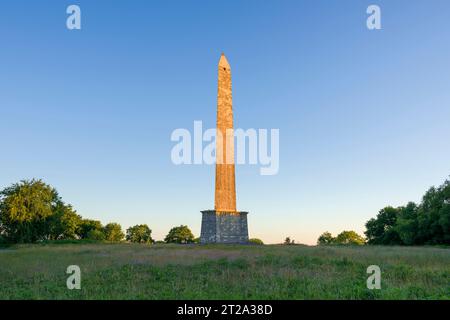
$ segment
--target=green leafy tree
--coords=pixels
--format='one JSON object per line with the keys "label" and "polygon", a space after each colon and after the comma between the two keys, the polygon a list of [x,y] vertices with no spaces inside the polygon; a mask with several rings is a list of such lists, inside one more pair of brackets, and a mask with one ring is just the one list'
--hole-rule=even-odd
{"label": "green leafy tree", "polygon": [[366,230],[365,234],[367,238],[369,244],[393,245],[398,244],[402,244],[402,241],[400,237],[396,228],[395,228],[400,209],[391,207],[386,207],[380,211],[376,218],[370,219],[366,224]]}
{"label": "green leafy tree", "polygon": [[421,204],[418,210],[418,230],[417,237],[419,243],[428,244],[450,244],[450,182],[448,179],[444,184],[438,187],[433,187],[428,190],[424,196]]}
{"label": "green leafy tree", "polygon": [[78,239],[79,235],[78,234],[82,219],[70,205],[66,205],[61,202],[56,205],[53,215],[49,218],[48,222],[49,230],[49,239],[53,240],[70,239]]}
{"label": "green leafy tree", "polygon": [[255,238],[251,238],[250,240],[249,238],[249,243],[251,244],[260,245],[264,245],[263,241],[261,239]]}
{"label": "green leafy tree", "polygon": [[50,229],[48,222],[49,218],[53,215],[55,208],[61,205],[61,200],[56,190],[40,180],[24,180],[4,189],[0,193],[0,229],[2,236],[7,242],[20,243],[35,242],[39,240],[44,240],[49,238]]}
{"label": "green leafy tree", "polygon": [[399,236],[403,244],[410,245],[421,244],[418,236],[419,232],[419,224],[418,220],[419,208],[415,203],[411,202],[405,207],[400,207],[398,217],[396,222],[395,229]]}
{"label": "green leafy tree", "polygon": [[98,241],[102,241],[106,240],[106,237],[104,232],[102,231],[104,230],[92,229],[87,234],[87,235],[85,239]]}
{"label": "green leafy tree", "polygon": [[117,223],[108,223],[104,228],[104,233],[106,242],[107,241],[117,242],[122,241],[125,235],[122,231],[122,227]]}
{"label": "green leafy tree", "polygon": [[167,235],[164,240],[167,243],[178,243],[180,244],[193,243],[195,237],[194,236],[190,229],[186,226],[184,225],[180,225],[182,226],[175,227],[171,229]]}
{"label": "green leafy tree", "polygon": [[327,231],[320,235],[317,241],[317,244],[320,245],[327,245],[335,243],[335,239],[330,232]]}
{"label": "green leafy tree", "polygon": [[138,243],[152,243],[153,239],[151,237],[152,230],[145,224],[141,224],[143,225],[136,225],[131,227],[127,229],[126,234],[126,240],[131,242]]}
{"label": "green leafy tree", "polygon": [[365,239],[354,231],[344,231],[337,235],[335,239],[335,243],[340,244],[360,245],[364,245],[365,243]]}
{"label": "green leafy tree", "polygon": [[[100,221],[93,220],[87,219],[83,219],[80,224],[79,229],[79,238],[84,239],[92,239],[92,235],[96,235],[97,238],[99,233],[103,233],[104,235],[104,230],[102,225]],[[94,233],[92,233],[90,232],[93,231],[98,231]]]}
{"label": "green leafy tree", "polygon": [[370,219],[366,224],[366,234],[369,244],[394,245],[400,244],[411,245],[420,245],[427,244],[432,245],[441,244],[450,245],[450,181],[446,180],[440,187],[431,187],[425,194],[422,199],[421,203],[417,205],[411,202],[404,207],[392,208],[394,207],[387,207],[380,211],[376,218]]}

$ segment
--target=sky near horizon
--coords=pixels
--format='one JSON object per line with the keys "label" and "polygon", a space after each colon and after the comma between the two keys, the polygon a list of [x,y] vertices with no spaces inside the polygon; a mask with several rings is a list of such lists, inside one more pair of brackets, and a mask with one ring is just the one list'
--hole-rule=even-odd
{"label": "sky near horizon", "polygon": [[[249,234],[268,243],[280,243],[288,236],[300,243],[315,244],[318,236],[326,230],[336,234],[344,230],[354,230],[362,234],[365,222],[387,205],[399,206],[411,201],[418,202],[429,186],[442,184],[450,173],[450,2],[445,0],[423,1],[324,1],[97,1],[39,1],[7,0],[0,3],[0,189],[23,179],[39,178],[55,187],[66,202],[71,204],[83,217],[119,223],[125,228],[135,224],[148,223],[155,239],[162,240],[172,226],[186,224],[199,236],[202,210],[214,207],[214,167],[209,165],[174,165],[171,160],[171,133],[178,128],[193,130],[193,122],[200,119],[205,127],[214,128],[216,119],[217,67],[221,52],[225,52],[232,71],[235,128],[280,129],[279,173],[271,176],[260,175],[259,165],[236,165],[237,209],[249,212]],[[68,30],[66,9],[69,4],[79,4],[82,14],[82,30]],[[368,30],[366,9],[372,3],[381,7],[382,30]]]}

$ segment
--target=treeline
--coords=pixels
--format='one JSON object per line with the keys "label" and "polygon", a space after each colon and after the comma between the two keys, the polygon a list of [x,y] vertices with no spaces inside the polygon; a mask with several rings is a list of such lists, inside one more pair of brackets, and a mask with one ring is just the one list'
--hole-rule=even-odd
{"label": "treeline", "polygon": [[343,245],[364,245],[366,241],[365,239],[354,231],[350,230],[352,231],[343,231],[340,233],[335,237],[329,232],[328,231],[319,236],[317,243],[319,245],[330,245],[334,244]]}
{"label": "treeline", "polygon": [[369,220],[366,224],[366,234],[368,244],[381,245],[427,245],[450,244],[450,181],[446,180],[440,187],[432,187],[425,193],[420,204],[410,202],[406,206],[396,207],[387,207],[381,210],[376,217]]}
{"label": "treeline", "polygon": [[[84,219],[68,204],[64,203],[56,190],[40,180],[24,180],[0,191],[0,243],[31,243],[52,240],[80,240],[84,239],[102,241],[120,241],[125,240],[138,243],[155,243],[151,236],[152,230],[145,224],[133,226],[127,229],[125,235],[119,223],[109,223],[104,225],[99,221],[88,219]],[[165,243],[192,243],[198,241],[187,226],[173,227],[164,239]]]}
{"label": "treeline", "polygon": [[318,238],[317,245],[344,244],[364,245],[362,244],[376,245],[450,245],[450,181],[446,180],[440,187],[432,187],[425,193],[420,204],[410,202],[405,206],[395,208],[391,206],[383,208],[376,217],[369,220],[366,224],[365,238],[352,231],[344,231],[334,238],[330,232],[325,232]]}

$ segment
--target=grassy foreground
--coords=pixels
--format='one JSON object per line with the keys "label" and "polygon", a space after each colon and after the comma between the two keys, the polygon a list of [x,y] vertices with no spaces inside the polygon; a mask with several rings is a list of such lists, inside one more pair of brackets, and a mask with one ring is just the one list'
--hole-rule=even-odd
{"label": "grassy foreground", "polygon": [[[271,246],[207,246],[111,244],[48,244],[44,245],[23,245],[0,249],[0,299],[450,299],[450,249],[426,247],[343,247]],[[81,269],[81,290],[68,290],[66,286],[66,268],[70,265],[78,265]],[[381,290],[369,290],[366,286],[367,277],[366,270],[369,265],[378,265],[381,269]]]}

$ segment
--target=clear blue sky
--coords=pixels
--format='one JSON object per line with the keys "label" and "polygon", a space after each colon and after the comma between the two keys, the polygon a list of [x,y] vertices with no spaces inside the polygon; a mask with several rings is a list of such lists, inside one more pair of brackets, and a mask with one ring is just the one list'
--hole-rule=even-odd
{"label": "clear blue sky", "polygon": [[[365,222],[386,205],[402,205],[409,201],[418,201],[428,187],[442,183],[450,173],[450,2],[445,0],[423,1],[298,1],[61,1],[34,1],[8,0],[0,4],[0,188],[23,179],[41,178],[58,189],[64,200],[72,205],[85,217],[118,222],[125,227],[139,223],[148,223],[157,239],[161,239],[173,225],[188,224],[197,236],[200,232],[201,210],[214,208],[214,168],[210,166],[174,166],[170,158],[170,133],[177,128],[192,128],[194,120],[202,120],[208,128],[215,125],[217,64],[221,51],[225,52],[232,68],[235,126],[242,128],[280,128],[280,172],[274,176],[260,176],[258,166],[237,166],[237,209],[249,211],[249,236],[261,238],[268,243],[280,242],[287,236],[312,245],[323,230],[335,233],[350,229],[363,233]],[[66,6],[77,3],[82,9],[82,31],[66,30]],[[366,27],[366,9],[369,4],[379,4],[382,11],[382,31],[369,31]]]}

